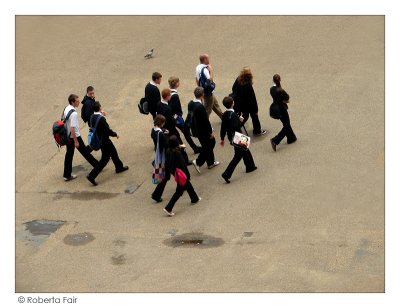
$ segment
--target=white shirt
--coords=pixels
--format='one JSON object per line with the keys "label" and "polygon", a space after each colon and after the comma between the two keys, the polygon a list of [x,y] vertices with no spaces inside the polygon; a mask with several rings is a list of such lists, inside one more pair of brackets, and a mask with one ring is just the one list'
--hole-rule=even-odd
{"label": "white shirt", "polygon": [[157,87],[159,86],[152,80],[151,79],[150,84],[151,84]]}
{"label": "white shirt", "polygon": [[[197,65],[196,69],[195,76],[197,80],[198,81],[199,81],[202,68],[205,67],[206,67],[208,66],[204,64],[201,64]],[[204,74],[207,79],[210,79],[210,75],[209,70],[208,68],[204,70]]]}
{"label": "white shirt", "polygon": [[[67,133],[70,138],[72,138],[72,136],[70,136],[71,131],[71,127],[73,127],[75,130],[76,137],[79,137],[80,135],[79,129],[78,114],[75,110],[70,116],[68,120],[66,122]],[[75,108],[71,105],[69,105],[65,108],[64,112],[64,116],[63,119],[65,119],[70,110],[75,109]]]}
{"label": "white shirt", "polygon": [[176,95],[178,94],[176,89],[170,89],[171,91],[171,96]]}
{"label": "white shirt", "polygon": [[193,99],[193,102],[198,102],[202,104],[202,101],[199,99],[195,99],[197,98]]}
{"label": "white shirt", "polygon": [[161,103],[168,105],[168,102],[162,99],[161,98]]}

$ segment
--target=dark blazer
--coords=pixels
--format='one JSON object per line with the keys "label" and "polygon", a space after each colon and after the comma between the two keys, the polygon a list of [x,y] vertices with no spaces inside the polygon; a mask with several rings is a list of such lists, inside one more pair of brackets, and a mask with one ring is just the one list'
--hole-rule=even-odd
{"label": "dark blazer", "polygon": [[96,132],[102,139],[102,143],[105,144],[107,140],[108,141],[110,140],[109,136],[113,137],[117,137],[117,133],[112,130],[107,122],[105,117],[97,114],[93,114],[89,122],[90,127],[94,126],[97,120],[97,117],[101,116],[102,117],[99,121],[96,131]]}
{"label": "dark blazer", "polygon": [[171,176],[174,177],[176,168],[180,168],[186,175],[188,180],[190,180],[190,174],[184,159],[179,149],[173,149],[175,150],[168,149],[166,152],[165,176],[165,180],[169,180]]}
{"label": "dark blazer", "polygon": [[161,100],[161,97],[160,92],[157,86],[153,85],[150,82],[146,85],[145,90],[145,96],[146,100],[148,103],[149,110],[152,114],[156,112],[158,102],[162,101]]}
{"label": "dark blazer", "polygon": [[245,85],[240,84],[238,78],[237,78],[234,83],[232,87],[232,91],[234,98],[235,104],[234,108],[236,112],[258,113],[258,105],[255,93],[252,84],[243,84]]}
{"label": "dark blazer", "polygon": [[171,108],[173,114],[181,115],[182,117],[183,113],[182,108],[179,96],[177,93],[172,95],[170,100],[168,103]]}
{"label": "dark blazer", "polygon": [[[154,145],[154,149],[156,152],[157,144],[157,139],[159,140],[159,144],[160,148],[161,151],[167,147],[167,138],[161,129],[161,131],[157,131],[153,128],[151,132],[151,137],[153,140]],[[158,136],[159,133],[159,138]]]}
{"label": "dark blazer", "polygon": [[91,116],[94,112],[93,107],[94,107],[95,99],[85,95],[81,103],[82,104],[81,113],[81,117],[82,119],[85,123],[88,122]]}
{"label": "dark blazer", "polygon": [[232,144],[233,137],[236,131],[241,133],[241,123],[239,119],[239,117],[236,113],[236,112],[229,111],[225,111],[222,117],[222,120],[220,134],[221,140],[224,140],[226,134],[228,138],[231,144]]}
{"label": "dark blazer", "polygon": [[166,121],[164,127],[165,128],[171,132],[173,132],[175,129],[176,121],[174,118],[174,114],[172,111],[170,106],[165,104],[160,101],[157,105],[156,111],[158,115],[159,114],[163,115],[166,119]]}
{"label": "dark blazer", "polygon": [[283,103],[283,101],[287,101],[289,100],[289,96],[285,90],[277,91],[277,87],[276,86],[272,86],[270,89],[270,95],[272,96],[273,100],[273,102],[278,103],[280,107],[284,107],[284,108],[288,109],[288,107],[286,103]]}
{"label": "dark blazer", "polygon": [[193,110],[193,117],[196,124],[196,126],[198,133],[198,139],[201,140],[209,139],[212,133],[212,127],[207,114],[205,107],[200,102],[196,102],[192,101],[188,104],[188,110],[191,111]]}

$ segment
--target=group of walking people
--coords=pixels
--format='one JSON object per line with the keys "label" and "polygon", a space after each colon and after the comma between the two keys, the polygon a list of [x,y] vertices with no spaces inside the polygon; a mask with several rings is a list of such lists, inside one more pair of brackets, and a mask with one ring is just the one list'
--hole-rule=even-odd
{"label": "group of walking people", "polygon": [[[250,68],[244,66],[232,87],[232,93],[223,98],[222,102],[227,111],[222,112],[217,99],[214,94],[215,87],[213,69],[207,53],[199,56],[200,61],[195,70],[196,86],[193,93],[195,97],[188,103],[188,112],[185,120],[178,91],[180,80],[177,76],[171,76],[168,80],[169,87],[159,90],[159,86],[162,81],[162,73],[154,72],[150,81],[145,87],[145,94],[144,99],[148,105],[148,111],[152,115],[154,126],[151,131],[156,159],[152,162],[153,168],[153,183],[158,184],[150,197],[157,202],[161,202],[165,187],[172,175],[177,183],[175,192],[163,210],[169,216],[173,216],[173,207],[186,190],[193,204],[198,203],[201,199],[197,194],[191,183],[191,178],[188,166],[193,166],[197,173],[201,174],[201,167],[206,164],[209,170],[221,164],[215,159],[214,150],[217,142],[214,129],[209,119],[213,110],[221,120],[220,139],[220,145],[225,146],[225,136],[231,145],[235,145],[233,139],[236,133],[242,133],[245,124],[251,116],[253,127],[253,136],[260,136],[268,133],[261,126],[258,114],[258,106],[256,97],[253,87],[253,76]],[[75,147],[93,167],[92,171],[87,175],[87,180],[93,185],[97,185],[96,178],[107,164],[111,158],[114,164],[116,173],[121,173],[129,169],[120,159],[117,150],[109,137],[119,138],[118,134],[109,127],[106,118],[106,114],[101,105],[95,98],[94,88],[89,85],[82,103],[81,119],[101,137],[101,158],[99,162],[92,154],[92,149],[90,145],[86,145],[80,135],[78,115],[76,109],[81,104],[78,95],[72,94],[68,97],[68,106],[64,109],[63,117],[69,138],[64,161],[64,180],[69,181],[75,179],[77,175],[72,174],[72,164]],[[274,151],[285,136],[289,144],[298,140],[291,127],[288,111],[289,96],[286,91],[282,88],[280,75],[275,74],[273,78],[274,85],[269,89],[277,115],[273,117],[280,119],[283,125],[282,130],[273,138],[269,140]],[[221,176],[228,185],[237,165],[243,159],[247,174],[257,169],[250,149],[233,146],[234,156]],[[181,132],[194,153],[199,155],[193,160],[189,159],[186,148],[179,132]],[[192,139],[197,138],[199,145]]]}
{"label": "group of walking people", "polygon": [[[212,66],[206,53],[199,57],[200,63],[196,68],[195,73],[197,87],[194,90],[194,97],[188,104],[188,113],[185,121],[178,92],[180,81],[178,77],[173,76],[168,79],[169,87],[160,91],[158,87],[162,80],[162,74],[158,72],[152,73],[152,79],[145,87],[145,100],[148,104],[149,113],[153,116],[154,126],[151,132],[156,158],[153,162],[153,175],[163,174],[153,183],[158,184],[150,197],[157,202],[162,202],[162,195],[167,183],[173,175],[177,183],[176,191],[163,210],[169,216],[174,216],[172,209],[179,198],[187,191],[193,205],[201,200],[195,191],[190,181],[190,173],[187,167],[191,165],[200,175],[202,166],[206,164],[209,170],[221,164],[215,159],[214,150],[216,143],[214,130],[209,119],[212,110],[221,118],[220,145],[224,146],[226,136],[231,145],[235,145],[233,139],[236,132],[241,133],[247,120],[251,117],[253,125],[253,136],[260,136],[268,133],[261,126],[258,115],[258,105],[253,86],[253,76],[250,68],[244,66],[232,87],[232,93],[222,99],[223,104],[227,111],[222,112],[213,90],[215,86]],[[274,85],[270,90],[273,101],[278,107],[280,113],[279,117],[283,124],[282,130],[270,141],[274,151],[283,138],[287,137],[289,143],[294,143],[297,139],[291,127],[287,107],[289,96],[281,85],[280,75],[273,75]],[[239,162],[243,159],[247,173],[254,172],[257,168],[250,150],[234,146],[234,156],[221,176],[229,185],[231,176]],[[187,142],[197,156],[195,160],[189,160],[186,151],[186,146],[183,141],[178,130],[182,132]],[[187,181],[182,185],[177,179],[177,171],[183,171]],[[196,137],[201,145],[198,145],[194,142],[192,137]],[[163,157],[160,162],[156,157]]]}

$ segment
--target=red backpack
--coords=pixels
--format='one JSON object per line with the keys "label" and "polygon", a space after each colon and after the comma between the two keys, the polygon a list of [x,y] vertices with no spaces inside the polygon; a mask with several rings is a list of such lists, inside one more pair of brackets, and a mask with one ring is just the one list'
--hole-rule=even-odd
{"label": "red backpack", "polygon": [[64,111],[61,117],[61,120],[55,121],[52,127],[53,135],[53,136],[58,147],[59,148],[65,145],[69,142],[69,137],[67,133],[67,130],[65,126],[66,121],[68,120],[70,116],[75,110],[76,109],[71,109],[68,113],[64,120],[63,118],[64,114]]}
{"label": "red backpack", "polygon": [[179,168],[176,168],[175,173],[175,177],[174,175],[175,180],[179,186],[185,186],[187,181],[187,177],[185,173]]}

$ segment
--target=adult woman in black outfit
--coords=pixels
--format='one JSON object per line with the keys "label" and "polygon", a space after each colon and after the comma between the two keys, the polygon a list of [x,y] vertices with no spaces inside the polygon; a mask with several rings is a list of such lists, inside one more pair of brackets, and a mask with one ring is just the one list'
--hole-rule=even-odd
{"label": "adult woman in black outfit", "polygon": [[274,138],[270,139],[271,145],[273,150],[276,151],[276,147],[282,140],[285,136],[287,139],[287,143],[290,144],[296,142],[297,138],[292,129],[288,112],[289,95],[287,93],[281,86],[281,78],[277,73],[273,77],[273,82],[276,84],[270,88],[270,93],[273,99],[273,102],[278,104],[279,108],[280,115],[280,119],[283,125],[282,129]]}
{"label": "adult woman in black outfit", "polygon": [[266,130],[262,129],[261,130],[261,126],[258,115],[258,106],[257,101],[253,87],[253,76],[251,71],[249,67],[244,67],[241,71],[235,82],[232,87],[233,98],[235,103],[235,111],[239,116],[242,115],[244,119],[242,123],[243,126],[248,119],[251,115],[253,126],[253,134],[256,136],[266,134]]}
{"label": "adult woman in black outfit", "polygon": [[187,191],[190,197],[192,205],[197,203],[202,199],[199,198],[190,182],[190,174],[188,170],[185,162],[180,150],[179,140],[176,136],[172,136],[169,138],[168,149],[166,155],[165,176],[166,180],[170,179],[172,173],[173,177],[177,168],[181,169],[185,174],[187,178],[185,185],[181,187],[177,182],[177,187],[175,192],[171,199],[163,210],[168,216],[173,216],[174,214],[172,210],[175,204],[182,195],[185,190]]}
{"label": "adult woman in black outfit", "polygon": [[168,79],[168,81],[171,92],[171,97],[168,103],[174,115],[177,115],[177,119],[178,119],[176,127],[177,127],[181,130],[185,137],[189,145],[193,150],[195,154],[200,153],[201,147],[197,146],[192,139],[189,131],[185,130],[185,127],[183,119],[183,113],[181,104],[179,96],[177,90],[180,85],[180,81],[178,77],[173,76]]}

